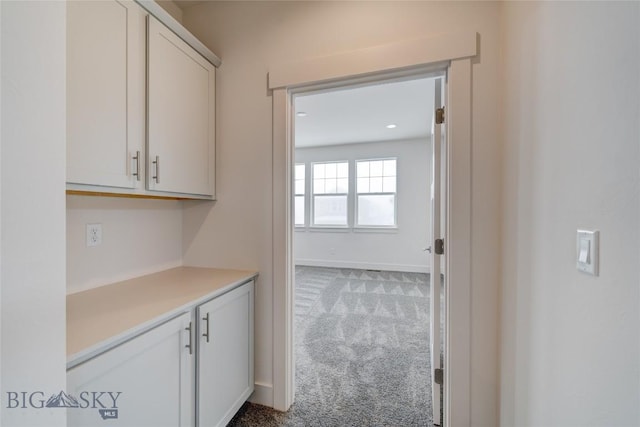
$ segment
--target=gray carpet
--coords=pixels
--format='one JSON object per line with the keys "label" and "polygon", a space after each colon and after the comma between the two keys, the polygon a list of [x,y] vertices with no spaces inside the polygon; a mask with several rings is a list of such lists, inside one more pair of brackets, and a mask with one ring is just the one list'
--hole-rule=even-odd
{"label": "gray carpet", "polygon": [[429,337],[429,294],[428,275],[415,273],[377,272],[365,270],[339,269],[297,266],[296,271],[295,313],[296,317],[296,401],[288,412],[282,413],[262,406],[246,403],[230,423],[230,426],[432,426],[431,406]]}

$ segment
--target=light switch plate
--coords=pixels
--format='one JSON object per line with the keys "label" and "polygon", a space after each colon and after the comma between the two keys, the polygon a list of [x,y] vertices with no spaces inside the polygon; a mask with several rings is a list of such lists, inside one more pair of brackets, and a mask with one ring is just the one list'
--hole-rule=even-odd
{"label": "light switch plate", "polygon": [[576,252],[576,266],[579,271],[596,276],[599,274],[598,268],[599,260],[599,231],[582,230],[578,229],[577,231]]}

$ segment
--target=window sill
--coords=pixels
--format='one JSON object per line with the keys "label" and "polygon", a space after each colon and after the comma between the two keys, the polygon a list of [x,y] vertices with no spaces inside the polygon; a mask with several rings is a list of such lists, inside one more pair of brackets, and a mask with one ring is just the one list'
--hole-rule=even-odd
{"label": "window sill", "polygon": [[399,232],[398,226],[380,227],[374,227],[358,226],[353,228],[353,232],[360,233],[389,233],[393,234]]}
{"label": "window sill", "polygon": [[341,233],[346,233],[350,232],[351,229],[347,226],[310,226],[307,231],[316,232]]}
{"label": "window sill", "polygon": [[343,233],[347,233],[351,232],[358,233],[368,233],[391,234],[395,234],[399,232],[399,228],[397,226],[391,227],[353,227],[345,226],[341,227],[337,226],[295,226],[294,231],[301,232],[305,232],[307,231],[312,232]]}

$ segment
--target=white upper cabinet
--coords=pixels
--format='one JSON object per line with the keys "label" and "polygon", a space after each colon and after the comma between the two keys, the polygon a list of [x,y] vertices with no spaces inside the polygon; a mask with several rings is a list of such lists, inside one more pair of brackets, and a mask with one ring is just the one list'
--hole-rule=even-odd
{"label": "white upper cabinet", "polygon": [[147,78],[147,190],[208,196],[215,197],[215,67],[185,42],[153,17],[148,16],[147,48],[148,52]]}
{"label": "white upper cabinet", "polygon": [[105,1],[72,1],[67,3],[67,182],[71,183],[134,189],[142,185],[144,159],[138,154],[143,152],[145,136],[144,132],[145,12],[133,1]]}
{"label": "white upper cabinet", "polygon": [[67,189],[78,192],[94,192],[128,194],[141,196],[210,199],[215,198],[215,66],[221,64],[218,58],[153,1],[104,0],[100,1],[67,1]]}

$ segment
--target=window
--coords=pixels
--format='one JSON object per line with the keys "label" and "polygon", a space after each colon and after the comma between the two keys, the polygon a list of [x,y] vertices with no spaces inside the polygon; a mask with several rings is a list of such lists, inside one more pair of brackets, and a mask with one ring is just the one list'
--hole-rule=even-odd
{"label": "window", "polygon": [[381,159],[379,160],[368,160],[356,161],[356,173],[357,177],[356,188],[356,225],[364,227],[396,227],[396,159]]}
{"label": "window", "polygon": [[305,226],[305,164],[295,164],[294,188],[295,198],[294,214],[295,226]]}
{"label": "window", "polygon": [[348,162],[332,162],[330,163],[316,163],[312,164],[313,180],[313,198],[312,221],[313,225],[322,226],[348,226],[348,203],[347,203],[349,184],[349,169]]}

